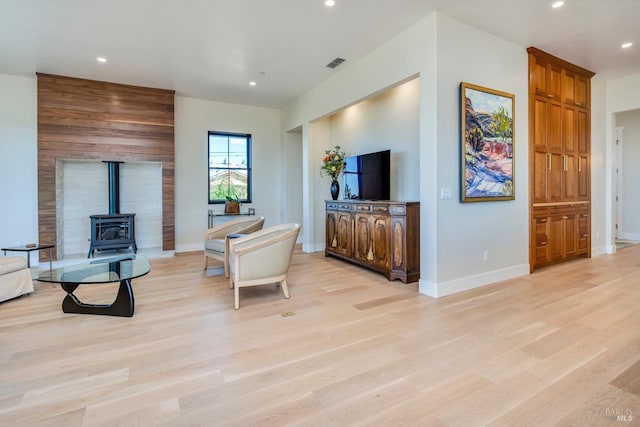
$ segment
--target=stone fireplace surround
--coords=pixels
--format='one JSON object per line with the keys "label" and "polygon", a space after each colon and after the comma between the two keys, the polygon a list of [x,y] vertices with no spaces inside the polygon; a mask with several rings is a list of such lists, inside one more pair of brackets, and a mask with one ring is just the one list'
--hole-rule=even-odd
{"label": "stone fireplace surround", "polygon": [[[58,259],[86,257],[89,248],[90,232],[90,215],[107,214],[109,210],[108,177],[107,165],[101,161],[91,160],[57,159],[56,164],[56,227]],[[125,162],[120,165],[120,210],[124,213],[135,213],[136,241],[138,248],[143,251],[160,251],[162,246],[162,167],[160,162]]]}

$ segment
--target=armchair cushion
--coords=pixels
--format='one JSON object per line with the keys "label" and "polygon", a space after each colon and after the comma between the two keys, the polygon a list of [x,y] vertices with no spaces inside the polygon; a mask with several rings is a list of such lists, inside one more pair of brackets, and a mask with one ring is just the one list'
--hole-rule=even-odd
{"label": "armchair cushion", "polygon": [[204,254],[204,269],[208,269],[208,258],[212,258],[223,262],[225,270],[225,277],[228,277],[228,271],[227,240],[226,236],[230,234],[248,234],[262,229],[264,222],[264,217],[248,216],[250,217],[242,217],[216,226],[205,231]]}
{"label": "armchair cushion", "polygon": [[21,270],[27,267],[26,261],[24,257],[16,256],[6,256],[0,258],[0,275],[2,275]]}
{"label": "armchair cushion", "polygon": [[225,249],[225,240],[226,239],[223,238],[219,239],[205,240],[205,250],[210,251],[222,253],[224,253]]}

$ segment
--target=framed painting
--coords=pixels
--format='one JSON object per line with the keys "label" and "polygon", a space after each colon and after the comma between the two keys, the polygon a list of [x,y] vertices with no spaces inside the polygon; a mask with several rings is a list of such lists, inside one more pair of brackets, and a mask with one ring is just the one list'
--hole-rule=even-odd
{"label": "framed painting", "polygon": [[462,82],[460,86],[461,98],[461,138],[462,142],[461,153],[461,202],[515,200],[514,152],[514,109],[515,95],[467,83]]}

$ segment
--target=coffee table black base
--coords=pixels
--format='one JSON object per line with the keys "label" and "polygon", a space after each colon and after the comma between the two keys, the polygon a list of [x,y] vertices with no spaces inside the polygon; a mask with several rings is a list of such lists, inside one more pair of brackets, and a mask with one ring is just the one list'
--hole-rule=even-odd
{"label": "coffee table black base", "polygon": [[124,317],[132,317],[134,313],[134,297],[130,280],[121,280],[117,296],[112,304],[90,304],[84,303],[77,298],[73,293],[80,284],[70,283],[61,283],[61,287],[68,293],[62,303],[62,310],[66,313],[105,315]]}

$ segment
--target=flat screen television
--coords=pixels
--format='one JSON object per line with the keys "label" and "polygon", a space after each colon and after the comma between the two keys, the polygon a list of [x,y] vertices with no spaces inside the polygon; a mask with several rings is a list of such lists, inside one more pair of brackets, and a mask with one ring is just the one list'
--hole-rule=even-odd
{"label": "flat screen television", "polygon": [[390,150],[376,152],[349,157],[345,158],[346,164],[343,174],[344,182],[343,195],[344,199],[372,200],[390,200]]}

